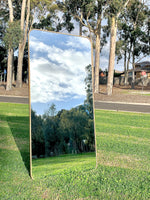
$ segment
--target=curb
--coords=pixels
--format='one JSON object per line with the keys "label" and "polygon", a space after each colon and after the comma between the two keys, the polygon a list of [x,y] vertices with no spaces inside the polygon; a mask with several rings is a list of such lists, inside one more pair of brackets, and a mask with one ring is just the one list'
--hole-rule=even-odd
{"label": "curb", "polygon": [[136,103],[126,102],[112,101],[103,101],[95,100],[94,103],[98,102],[103,103],[108,103],[117,104],[115,103],[119,104],[123,104],[136,105],[150,105],[150,103]]}
{"label": "curb", "polygon": [[27,96],[19,96],[7,95],[0,95],[0,97],[6,97],[19,98],[30,98]]}

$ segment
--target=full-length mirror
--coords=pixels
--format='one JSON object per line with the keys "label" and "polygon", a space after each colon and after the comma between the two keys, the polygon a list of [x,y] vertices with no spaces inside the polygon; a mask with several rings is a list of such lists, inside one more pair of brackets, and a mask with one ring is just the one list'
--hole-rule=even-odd
{"label": "full-length mirror", "polygon": [[30,91],[31,113],[31,125],[32,147],[32,170],[33,177],[39,176],[39,171],[41,176],[52,173],[59,173],[60,169],[68,168],[72,166],[80,167],[84,164],[86,165],[90,157],[93,161],[94,165],[96,160],[95,155],[95,144],[94,131],[93,110],[92,83],[91,54],[91,46],[90,42],[87,38],[50,32],[35,30],[31,30],[29,37],[30,61]]}

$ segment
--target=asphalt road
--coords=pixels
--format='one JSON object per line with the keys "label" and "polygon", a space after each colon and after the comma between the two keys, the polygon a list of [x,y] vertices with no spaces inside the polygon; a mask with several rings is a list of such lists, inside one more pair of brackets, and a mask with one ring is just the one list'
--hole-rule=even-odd
{"label": "asphalt road", "polygon": [[29,104],[29,98],[27,97],[22,97],[8,96],[0,96],[0,102],[5,102],[14,103],[25,104]]}
{"label": "asphalt road", "polygon": [[117,102],[109,102],[99,101],[95,101],[95,109],[113,110],[120,111],[136,112],[149,113],[150,113],[150,104],[131,103]]}
{"label": "asphalt road", "polygon": [[[95,104],[94,102],[95,109],[113,110],[120,111],[138,112],[146,113],[150,113],[150,104],[129,103],[119,102],[109,102],[99,101],[95,101]],[[0,102],[5,102],[16,103],[25,104],[29,104],[29,98],[27,97],[22,97],[6,96],[0,96]]]}

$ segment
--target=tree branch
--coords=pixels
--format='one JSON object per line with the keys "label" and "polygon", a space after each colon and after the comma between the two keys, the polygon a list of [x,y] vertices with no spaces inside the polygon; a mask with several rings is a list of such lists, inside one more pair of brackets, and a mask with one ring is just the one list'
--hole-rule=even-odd
{"label": "tree branch", "polygon": [[[81,17],[77,15],[72,15],[79,20],[83,25],[84,26],[89,29],[90,32],[94,32],[93,31],[91,27],[89,22],[86,23],[89,25],[86,25],[83,21],[83,14],[84,13],[80,12]],[[87,17],[87,19],[88,19],[88,18]]]}
{"label": "tree branch", "polygon": [[118,19],[119,15],[120,17],[121,12],[127,5],[128,4],[130,0],[127,0],[122,9],[121,10],[121,11],[118,12],[116,16],[116,19]]}

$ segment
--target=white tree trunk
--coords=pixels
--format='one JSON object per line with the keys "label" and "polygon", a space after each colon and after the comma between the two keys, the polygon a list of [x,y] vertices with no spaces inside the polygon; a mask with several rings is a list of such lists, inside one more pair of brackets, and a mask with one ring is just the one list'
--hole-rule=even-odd
{"label": "white tree trunk", "polygon": [[7,82],[6,89],[7,91],[11,90],[12,86],[12,70],[13,62],[12,64],[13,60],[13,49],[9,48],[8,53],[7,69]]}
{"label": "white tree trunk", "polygon": [[99,32],[96,36],[96,40],[95,55],[95,93],[99,93],[99,72],[100,58],[100,34]]}
{"label": "white tree trunk", "polygon": [[[22,1],[21,18],[21,29],[23,33],[23,39],[20,41],[19,46],[18,62],[17,71],[17,84],[16,86],[20,88],[22,87],[22,75],[23,61],[24,51],[27,38],[28,27],[29,23],[30,9],[30,0],[27,1],[25,0]],[[26,4],[27,2],[27,15],[25,20],[25,18]],[[24,26],[25,24],[25,28]]]}
{"label": "white tree trunk", "polygon": [[108,75],[107,86],[107,95],[112,95],[113,82],[114,72],[115,56],[116,41],[117,27],[117,22],[115,18],[116,17],[112,17],[111,33],[110,44],[110,48],[109,63]]}
{"label": "white tree trunk", "polygon": [[[12,74],[13,58],[13,53],[14,53],[12,48],[10,47],[9,46],[8,53],[7,68],[7,81],[6,90],[11,90],[12,86]],[[13,14],[13,10],[12,1],[10,0],[8,0],[9,12],[9,19],[10,23],[12,23],[14,18]]]}

